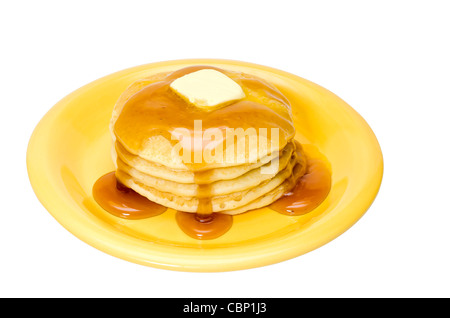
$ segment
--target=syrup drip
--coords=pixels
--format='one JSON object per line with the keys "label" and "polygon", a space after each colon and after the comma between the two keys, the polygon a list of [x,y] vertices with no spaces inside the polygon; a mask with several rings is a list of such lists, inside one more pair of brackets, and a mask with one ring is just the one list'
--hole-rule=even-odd
{"label": "syrup drip", "polygon": [[211,194],[211,183],[200,183],[199,180],[207,178],[208,171],[198,171],[194,173],[194,180],[197,185],[197,189],[198,205],[196,213],[192,213],[177,211],[176,218],[177,224],[184,233],[193,238],[201,240],[213,239],[219,237],[225,233],[231,228],[233,221],[233,216],[220,213],[213,213]]}
{"label": "syrup drip", "polygon": [[151,201],[131,189],[126,187],[117,181],[114,171],[104,175],[97,180],[93,187],[93,194],[94,198],[99,205],[108,212],[116,216],[127,219],[142,219],[155,216],[161,214],[167,210],[167,208]]}
{"label": "syrup drip", "polygon": [[181,229],[184,233],[193,238],[201,240],[209,239],[213,239],[219,237],[225,233],[231,228],[233,221],[233,216],[221,213],[211,213],[207,215],[203,215],[196,213],[192,213],[177,211],[176,218],[177,223]]}
{"label": "syrup drip", "polygon": [[323,162],[318,159],[307,159],[307,169],[305,174],[297,183],[290,192],[288,192],[282,197],[269,206],[272,209],[282,214],[293,216],[303,215],[317,208],[326,198],[331,188],[331,174]]}

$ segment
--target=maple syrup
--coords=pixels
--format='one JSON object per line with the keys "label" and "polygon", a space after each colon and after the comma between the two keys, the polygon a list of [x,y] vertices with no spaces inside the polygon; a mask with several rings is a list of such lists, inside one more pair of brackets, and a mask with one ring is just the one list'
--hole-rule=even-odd
{"label": "maple syrup", "polygon": [[317,208],[326,198],[331,188],[331,174],[324,162],[318,159],[308,158],[307,161],[307,166],[305,174],[300,178],[292,189],[292,190],[284,194],[281,198],[269,205],[270,208],[282,214],[293,216],[303,215]]}
{"label": "maple syrup", "polygon": [[211,213],[207,215],[177,211],[176,218],[177,223],[184,233],[185,233],[191,237],[202,240],[209,239],[213,239],[219,237],[225,233],[231,228],[233,221],[233,216],[221,213]]}
{"label": "maple syrup", "polygon": [[106,211],[118,217],[129,219],[142,219],[155,216],[161,214],[167,210],[167,208],[151,201],[131,189],[126,187],[117,181],[114,171],[101,176],[96,182],[93,187],[93,196],[96,202]]}

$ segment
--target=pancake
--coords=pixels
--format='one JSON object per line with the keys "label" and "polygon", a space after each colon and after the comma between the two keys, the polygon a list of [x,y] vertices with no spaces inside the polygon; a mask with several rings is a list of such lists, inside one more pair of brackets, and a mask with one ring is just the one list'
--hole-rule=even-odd
{"label": "pancake", "polygon": [[[238,213],[235,211],[246,211],[246,207],[252,202],[252,206],[256,206],[258,202],[253,202],[264,199],[264,203],[273,200],[269,204],[279,198],[278,194],[281,189],[285,192],[290,190],[296,182],[306,172],[306,160],[302,148],[298,147],[296,151],[297,154],[291,158],[291,162],[295,162],[293,167],[289,165],[277,173],[273,178],[264,181],[254,187],[251,187],[245,190],[233,192],[225,195],[211,196],[209,199],[211,203],[211,212],[220,212],[229,214]],[[198,209],[200,198],[195,193],[191,196],[181,196],[168,192],[160,191],[155,188],[142,183],[119,168],[116,172],[116,176],[121,183],[148,198],[152,201],[176,210],[195,213]]]}
{"label": "pancake", "polygon": [[[229,214],[236,214],[246,212],[252,209],[268,205],[278,199],[284,193],[288,191],[294,186],[296,181],[304,174],[306,168],[304,164],[298,163],[293,170],[284,170],[275,177],[269,180],[264,182],[256,187],[248,190],[210,198],[211,204],[211,213],[218,212]],[[195,197],[181,197],[166,192],[162,192],[140,183],[125,173],[120,170],[116,172],[116,176],[121,183],[154,202],[179,211],[189,212],[194,213],[198,212],[199,198]],[[258,201],[264,199],[264,203],[258,204]]]}
{"label": "pancake", "polygon": [[[187,105],[170,90],[169,85],[176,77],[204,68],[215,68],[207,66],[200,66],[187,68],[170,73],[161,73],[134,83],[124,92],[114,107],[110,124],[110,128],[114,141],[118,141],[128,152],[144,159],[167,167],[171,169],[192,170],[208,169],[254,163],[271,154],[284,148],[293,137],[295,132],[292,122],[290,104],[279,91],[271,85],[256,77],[241,73],[220,70],[242,86],[246,96],[243,100],[211,112],[202,111],[191,105]],[[174,131],[187,131],[192,132],[195,128],[194,120],[202,120],[202,130],[227,128],[227,133],[234,129],[232,149],[241,149],[245,151],[234,151],[232,160],[226,156],[230,148],[225,145],[228,136],[223,136],[222,142],[218,142],[215,148],[220,149],[223,154],[222,159],[204,164],[193,164],[176,155],[175,147],[180,144]],[[247,147],[249,136],[238,132],[247,132],[255,129],[258,147]],[[279,130],[279,137],[274,143],[271,137],[272,128]],[[259,128],[266,128],[266,134],[260,133]]]}
{"label": "pancake", "polygon": [[[277,88],[256,76],[207,66],[194,66],[171,72],[157,74],[132,83],[119,99],[114,107],[110,123],[110,130],[114,143],[112,154],[116,167],[116,178],[123,185],[156,203],[180,211],[202,214],[219,213],[234,215],[269,205],[291,189],[306,171],[306,160],[301,145],[294,139],[295,131],[289,102]],[[170,88],[170,83],[182,76],[202,69],[212,69],[221,72],[237,83],[242,89],[245,97],[219,106],[211,110],[200,109],[175,94]]]}
{"label": "pancake", "polygon": [[[255,187],[264,181],[274,178],[276,174],[285,169],[291,169],[298,161],[296,152],[289,156],[274,159],[275,163],[270,162],[258,168],[253,169],[236,178],[229,180],[220,180],[209,183],[209,191],[203,195],[212,196],[217,196],[245,190]],[[129,165],[125,163],[119,158],[117,162],[119,170],[124,172],[136,180],[141,184],[154,188],[160,191],[182,196],[202,196],[198,193],[199,183],[180,183],[161,178],[155,177],[151,175],[143,173]],[[262,169],[273,170],[268,173],[261,173]],[[278,169],[268,169],[272,165],[277,165]]]}
{"label": "pancake", "polygon": [[250,171],[260,167],[275,160],[282,162],[291,156],[295,148],[293,143],[289,142],[285,148],[280,153],[274,152],[254,163],[214,169],[206,170],[201,173],[195,173],[189,170],[175,170],[153,162],[150,162],[138,156],[129,153],[120,143],[116,142],[114,149],[116,160],[114,161],[120,160],[127,165],[134,168],[138,171],[151,176],[179,183],[193,183],[200,184],[211,183],[220,180],[229,180],[234,179]]}

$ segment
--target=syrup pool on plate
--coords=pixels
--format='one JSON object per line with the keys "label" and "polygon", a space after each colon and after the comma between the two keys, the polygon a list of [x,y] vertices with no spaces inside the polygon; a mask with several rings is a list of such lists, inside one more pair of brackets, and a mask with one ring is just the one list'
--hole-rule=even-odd
{"label": "syrup pool on plate", "polygon": [[[324,162],[319,159],[308,158],[306,173],[297,182],[290,191],[269,206],[273,210],[288,216],[298,216],[310,212],[319,206],[326,199],[331,187],[331,175]],[[149,200],[118,182],[115,176],[115,172],[110,172],[99,178],[93,186],[93,197],[101,207],[111,214],[124,219],[144,219],[162,214],[167,208]],[[181,230],[189,236],[199,240],[214,239],[226,233],[232,227],[233,216],[221,213],[192,213],[177,211],[176,221]],[[208,204],[204,203],[202,210],[205,210]]]}
{"label": "syrup pool on plate", "polygon": [[97,180],[93,187],[93,196],[97,203],[106,211],[118,217],[129,219],[142,219],[155,216],[161,214],[167,210],[167,208],[151,201],[131,189],[126,187],[117,181],[114,171],[104,175]]}
{"label": "syrup pool on plate", "polygon": [[331,188],[331,175],[323,160],[308,158],[306,171],[293,188],[282,197],[270,205],[269,207],[282,214],[293,216],[303,215],[317,208],[326,198]]}

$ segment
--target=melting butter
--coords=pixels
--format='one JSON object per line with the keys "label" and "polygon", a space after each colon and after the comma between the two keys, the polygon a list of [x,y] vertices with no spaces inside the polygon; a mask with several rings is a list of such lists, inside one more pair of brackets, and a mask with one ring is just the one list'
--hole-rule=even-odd
{"label": "melting butter", "polygon": [[213,69],[204,69],[187,74],[178,78],[170,84],[170,88],[179,96],[197,107],[206,109],[215,107],[239,100],[245,97],[245,94],[240,85],[221,72]]}

